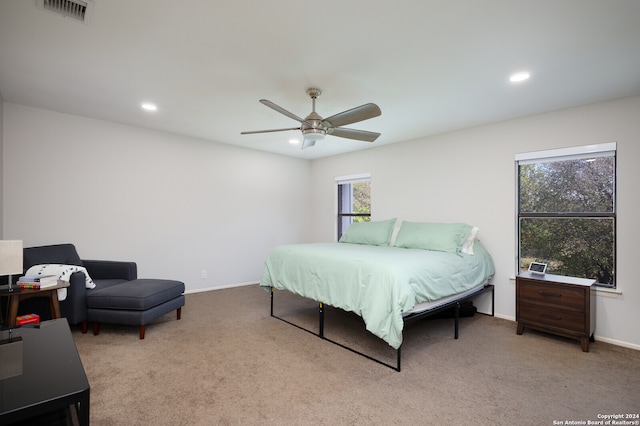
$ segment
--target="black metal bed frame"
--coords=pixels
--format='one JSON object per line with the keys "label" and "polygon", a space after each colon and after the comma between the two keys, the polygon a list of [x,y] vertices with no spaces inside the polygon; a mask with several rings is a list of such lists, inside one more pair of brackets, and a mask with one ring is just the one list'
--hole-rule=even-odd
{"label": "black metal bed frame", "polygon": [[[321,301],[319,304],[319,330],[317,333],[285,319],[274,315],[274,289],[272,286],[270,296],[270,315],[275,318],[343,348],[385,366],[400,372],[401,370],[401,353],[402,345],[396,350],[397,360],[397,366],[393,365],[326,337],[324,334],[324,305]],[[475,297],[490,290],[492,298],[491,316],[495,316],[495,296],[493,284],[485,284],[484,287],[475,292],[457,300],[453,300],[436,308],[417,313],[411,314],[403,318],[405,326],[418,320],[426,318],[453,307],[454,309],[454,338],[458,340],[459,328],[459,315],[460,303]]]}

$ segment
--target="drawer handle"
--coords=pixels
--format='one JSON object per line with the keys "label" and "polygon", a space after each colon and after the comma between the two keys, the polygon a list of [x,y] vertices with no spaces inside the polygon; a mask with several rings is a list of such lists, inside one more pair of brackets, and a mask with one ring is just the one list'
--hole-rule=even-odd
{"label": "drawer handle", "polygon": [[548,314],[540,313],[539,312],[539,316],[544,318],[556,320],[562,320],[562,317],[560,317]]}
{"label": "drawer handle", "polygon": [[539,293],[540,294],[544,296],[555,297],[561,297],[562,295],[558,293],[553,293],[540,290]]}

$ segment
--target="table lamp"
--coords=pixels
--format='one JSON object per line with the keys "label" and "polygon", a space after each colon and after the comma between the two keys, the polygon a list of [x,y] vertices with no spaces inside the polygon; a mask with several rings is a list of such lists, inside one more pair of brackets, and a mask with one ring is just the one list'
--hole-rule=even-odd
{"label": "table lamp", "polygon": [[[23,242],[20,240],[0,240],[0,276],[8,276],[8,285],[4,286],[0,286],[0,293],[17,293],[20,287],[12,285],[12,274],[23,274]],[[21,375],[23,367],[23,344],[21,336],[12,336],[12,331],[10,326],[7,339],[0,339],[0,379]]]}
{"label": "table lamp", "polygon": [[23,242],[20,240],[0,240],[0,276],[8,276],[8,286],[0,286],[0,293],[6,293],[16,291],[20,287],[12,285],[12,274],[23,274]]}

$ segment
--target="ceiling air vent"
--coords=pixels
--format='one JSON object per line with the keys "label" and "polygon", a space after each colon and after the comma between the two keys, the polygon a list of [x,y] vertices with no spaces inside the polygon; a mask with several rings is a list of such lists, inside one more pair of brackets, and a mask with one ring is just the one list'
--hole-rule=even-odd
{"label": "ceiling air vent", "polygon": [[65,17],[69,17],[85,23],[89,23],[93,9],[93,3],[89,0],[37,0],[38,7],[61,15]]}

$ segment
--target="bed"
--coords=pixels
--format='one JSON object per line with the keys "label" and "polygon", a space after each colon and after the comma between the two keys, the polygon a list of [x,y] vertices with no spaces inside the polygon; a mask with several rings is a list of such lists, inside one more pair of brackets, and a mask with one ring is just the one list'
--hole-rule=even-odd
{"label": "bed", "polygon": [[[324,304],[357,314],[363,319],[367,330],[398,351],[397,366],[390,366],[400,372],[400,350],[403,339],[403,327],[407,323],[451,307],[455,308],[455,326],[457,339],[458,319],[457,310],[461,302],[493,288],[489,281],[495,272],[491,256],[476,237],[477,228],[464,224],[452,224],[404,222],[398,227],[395,220],[376,222],[353,223],[338,243],[320,243],[285,245],[274,248],[267,258],[260,286],[271,293],[271,315],[279,319],[273,312],[274,289],[288,291],[319,302],[320,331],[318,335],[324,338],[323,327]],[[360,353],[368,358],[379,361],[365,354]]]}

